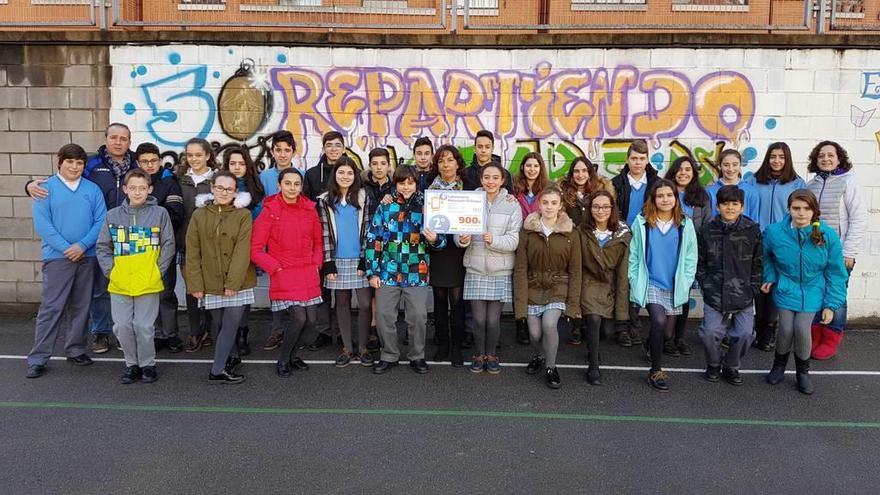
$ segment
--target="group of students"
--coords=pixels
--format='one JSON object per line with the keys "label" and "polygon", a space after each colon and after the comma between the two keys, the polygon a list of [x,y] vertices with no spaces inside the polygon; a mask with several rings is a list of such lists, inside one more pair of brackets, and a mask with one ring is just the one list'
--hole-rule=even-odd
{"label": "group of students", "polygon": [[[758,172],[742,180],[742,156],[734,149],[719,155],[720,179],[705,190],[700,184],[700,164],[689,155],[675,159],[662,179],[648,161],[648,144],[638,139],[629,147],[624,169],[609,182],[587,157],[576,158],[558,184],[552,183],[540,153],[526,153],[513,177],[493,153],[494,137],[488,130],[476,133],[474,161],[467,167],[458,148],[419,138],[414,145],[414,166],[393,166],[386,148],[372,149],[365,174],[346,153],[342,134],[325,133],[320,163],[304,172],[291,165],[297,146],[290,132],[278,132],[271,141],[274,166],[259,172],[245,147],[228,148],[220,165],[208,141],[191,139],[174,173],[163,169],[158,147],[146,142],[129,155],[113,149],[112,134],[131,134],[118,122],[107,128],[108,141],[94,160],[74,143],[58,150],[58,175],[27,185],[43,247],[43,299],[37,319],[35,345],[28,357],[28,378],[43,375],[61,324],[68,325],[65,353],[73,364],[87,365],[86,332],[90,309],[109,294],[113,329],[126,360],[122,383],[156,381],[156,341],[176,352],[185,347],[177,335],[175,281],[178,264],[186,287],[190,332],[186,351],[215,346],[209,382],[241,383],[241,356],[249,353],[248,318],[259,271],[268,275],[273,328],[266,350],[280,348],[275,372],[283,377],[309,366],[296,355],[304,329],[323,324],[327,340],[332,299],[342,344],[336,367],[358,363],[381,375],[397,365],[401,355],[397,333],[398,308],[403,304],[410,367],[420,375],[429,371],[425,355],[428,289],[433,293],[436,352],[432,359],[464,368],[463,347],[472,349],[468,371],[495,374],[503,370],[497,353],[503,305],[512,302],[517,323],[517,340],[535,348],[525,372],[542,375],[549,388],[561,387],[556,361],[561,318],[569,322],[572,344],[586,340],[587,382],[600,386],[599,340],[615,329],[620,346],[642,345],[639,310],[646,309],[651,322],[644,348],[651,365],[647,383],[659,391],[669,391],[669,376],[662,366],[664,355],[691,354],[684,338],[692,286],[702,290],[705,314],[698,333],[705,347],[707,380],[742,385],[739,364],[750,347],[776,352],[768,383],[780,383],[793,349],[800,392],[813,393],[808,372],[811,355],[824,360],[836,354],[846,320],[846,284],[866,229],[866,209],[846,151],[835,142],[823,141],[810,153],[808,171],[816,175],[808,184],[795,174],[790,148],[783,142],[770,144]],[[486,203],[485,231],[479,235],[437,234],[423,224],[424,190],[483,190]],[[352,298],[357,302],[356,336],[352,331]]]}

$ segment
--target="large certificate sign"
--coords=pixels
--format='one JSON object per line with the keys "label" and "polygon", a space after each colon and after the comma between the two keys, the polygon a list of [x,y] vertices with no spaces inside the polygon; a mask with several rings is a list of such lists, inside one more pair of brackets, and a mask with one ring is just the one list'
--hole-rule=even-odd
{"label": "large certificate sign", "polygon": [[424,204],[425,226],[434,232],[446,234],[479,234],[484,233],[486,212],[485,191],[432,190],[424,190],[425,199]]}

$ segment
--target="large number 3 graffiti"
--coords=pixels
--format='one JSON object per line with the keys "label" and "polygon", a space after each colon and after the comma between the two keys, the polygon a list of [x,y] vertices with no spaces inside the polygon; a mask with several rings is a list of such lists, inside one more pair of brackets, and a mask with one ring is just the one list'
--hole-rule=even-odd
{"label": "large number 3 graffiti", "polygon": [[[152,136],[163,145],[172,146],[182,146],[193,134],[180,131],[200,127],[197,136],[203,138],[209,134],[213,126],[216,112],[216,107],[213,97],[203,90],[207,77],[207,66],[203,65],[190,69],[181,71],[173,75],[144,84],[142,88],[146,102],[152,113],[152,119],[145,125]],[[181,110],[185,110],[187,118],[193,118],[195,121],[189,121],[183,126],[178,122]],[[182,140],[174,140],[175,135],[180,135]],[[201,106],[197,100],[202,100]]]}

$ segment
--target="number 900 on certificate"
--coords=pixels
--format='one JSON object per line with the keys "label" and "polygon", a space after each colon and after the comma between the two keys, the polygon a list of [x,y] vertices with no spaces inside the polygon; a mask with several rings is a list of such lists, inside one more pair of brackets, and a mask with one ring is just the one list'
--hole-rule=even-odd
{"label": "number 900 on certificate", "polygon": [[484,191],[430,190],[425,190],[424,212],[425,218],[424,227],[437,233],[450,234],[482,234],[485,229],[486,205]]}

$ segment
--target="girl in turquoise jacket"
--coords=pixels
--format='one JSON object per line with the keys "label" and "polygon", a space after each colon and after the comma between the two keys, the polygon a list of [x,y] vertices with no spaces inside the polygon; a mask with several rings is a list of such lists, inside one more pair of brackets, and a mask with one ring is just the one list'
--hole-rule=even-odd
{"label": "girl in turquoise jacket", "polygon": [[820,210],[815,195],[807,189],[801,189],[792,193],[788,198],[789,214],[783,220],[768,227],[764,236],[764,259],[762,292],[768,293],[772,290],[773,300],[779,311],[779,327],[774,364],[766,380],[773,385],[782,382],[790,351],[794,348],[798,388],[803,393],[811,395],[813,388],[808,375],[811,346],[811,325],[814,315],[820,310],[823,325],[829,322],[834,318],[834,312],[843,306],[846,298],[846,284],[847,274],[843,260],[842,246],[838,235],[827,225],[819,220]]}
{"label": "girl in turquoise jacket", "polygon": [[668,374],[662,370],[662,356],[664,340],[673,338],[676,318],[670,317],[681,314],[684,305],[688,303],[690,289],[694,281],[698,259],[697,240],[692,221],[683,214],[674,182],[660,178],[650,190],[641,214],[637,216],[632,228],[629,262],[630,301],[648,310],[651,322],[648,345],[652,365],[648,378],[649,385],[660,391],[668,391]]}

